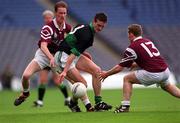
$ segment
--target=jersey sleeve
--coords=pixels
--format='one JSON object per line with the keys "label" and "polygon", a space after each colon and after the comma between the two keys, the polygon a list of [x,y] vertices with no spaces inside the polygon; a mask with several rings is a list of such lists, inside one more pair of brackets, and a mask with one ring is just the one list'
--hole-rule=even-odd
{"label": "jersey sleeve", "polygon": [[41,39],[41,40],[39,41],[44,42],[50,43],[51,41],[52,36],[51,38],[52,34],[53,36],[53,31],[51,27],[47,25],[43,26],[40,33]]}
{"label": "jersey sleeve", "polygon": [[135,59],[137,59],[137,56],[136,52],[132,49],[128,47],[125,51],[124,54],[123,58],[120,62],[119,65],[123,67],[131,67],[132,64]]}
{"label": "jersey sleeve", "polygon": [[71,50],[70,50],[74,55],[79,56],[80,54],[80,52],[76,49],[75,44],[77,41],[77,40],[74,34],[70,33],[66,36],[65,40],[71,48]]}

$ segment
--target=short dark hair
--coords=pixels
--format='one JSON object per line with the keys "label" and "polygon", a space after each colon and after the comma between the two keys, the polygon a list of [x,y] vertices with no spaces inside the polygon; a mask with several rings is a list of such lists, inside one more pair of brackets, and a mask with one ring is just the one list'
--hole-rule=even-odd
{"label": "short dark hair", "polygon": [[142,30],[142,26],[138,24],[132,24],[128,26],[128,33],[130,33],[135,34],[133,35],[137,37],[142,35],[143,31]]}
{"label": "short dark hair", "polygon": [[68,9],[68,7],[67,3],[63,1],[60,1],[56,3],[54,9],[56,13],[59,7],[60,9],[61,7],[64,8]]}
{"label": "short dark hair", "polygon": [[101,12],[102,13],[96,13],[95,18],[94,16],[94,21],[97,21],[98,20],[106,23],[107,21],[107,15],[105,13]]}

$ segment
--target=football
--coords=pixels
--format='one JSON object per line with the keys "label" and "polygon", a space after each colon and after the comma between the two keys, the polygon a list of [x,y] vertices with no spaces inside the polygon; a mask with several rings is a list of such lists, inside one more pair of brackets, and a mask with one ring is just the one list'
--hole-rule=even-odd
{"label": "football", "polygon": [[77,82],[73,84],[71,90],[74,98],[75,97],[76,98],[80,98],[86,94],[86,87],[83,83],[79,82]]}

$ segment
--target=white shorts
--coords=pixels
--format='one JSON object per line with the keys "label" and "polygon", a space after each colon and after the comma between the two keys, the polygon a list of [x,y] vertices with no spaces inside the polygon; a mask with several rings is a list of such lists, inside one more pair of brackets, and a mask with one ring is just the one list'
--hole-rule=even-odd
{"label": "white shorts", "polygon": [[[54,55],[55,61],[56,66],[57,64],[56,68],[52,68],[53,72],[58,72],[58,73],[63,70],[66,64],[67,60],[69,56],[69,55],[64,52],[59,51],[55,53],[57,54]],[[78,57],[76,57],[71,64],[69,68],[69,70],[73,68],[75,68],[77,62],[80,56]]]}
{"label": "white shorts", "polygon": [[161,85],[159,86],[163,87],[169,83],[168,80],[170,73],[169,69],[167,68],[166,70],[162,72],[154,73],[143,70],[139,70],[135,71],[135,75],[136,77],[140,82],[142,84],[146,86],[148,86],[154,84]]}
{"label": "white shorts", "polygon": [[40,48],[36,51],[35,56],[33,60],[35,60],[37,62],[41,69],[43,69],[47,67],[50,67],[50,62],[47,56],[43,53],[41,49]]}

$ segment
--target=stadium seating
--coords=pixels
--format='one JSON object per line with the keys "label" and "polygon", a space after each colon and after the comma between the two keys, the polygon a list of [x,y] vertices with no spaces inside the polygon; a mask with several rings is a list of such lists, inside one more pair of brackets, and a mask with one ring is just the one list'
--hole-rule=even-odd
{"label": "stadium seating", "polygon": [[40,28],[42,25],[42,19],[41,14],[43,10],[42,6],[41,6],[36,2],[38,1],[32,0],[17,0],[19,1],[11,0],[7,0],[5,1],[1,0],[0,3],[0,26],[3,27],[21,27],[36,28]]}
{"label": "stadium seating", "polygon": [[15,1],[7,0],[5,1],[0,1],[0,40],[0,50],[0,65],[0,72],[3,72],[2,71],[7,64],[10,64],[15,74],[16,75],[20,77],[24,69],[28,63],[33,57],[36,49],[37,49],[37,43],[39,39],[39,32],[42,25],[43,24],[41,14],[43,10],[42,6],[37,3],[37,1],[33,0],[21,0]]}
{"label": "stadium seating", "polygon": [[36,48],[37,50],[37,46],[38,36],[33,34],[38,32],[34,32],[34,30],[27,29],[23,28],[24,29],[14,28],[7,28],[9,29],[4,28],[2,29],[1,27],[0,32],[0,38],[1,36],[0,47],[1,50],[0,55],[0,66],[1,72],[7,64],[10,64],[12,68],[15,73],[15,75],[19,76],[22,74],[23,70],[26,66],[29,61],[33,58]]}
{"label": "stadium seating", "polygon": [[[178,76],[180,72],[180,68],[178,66],[180,59],[180,55],[178,54],[180,47],[178,42],[180,29],[180,1],[178,0],[112,0],[65,0],[69,5],[69,14],[80,23],[89,23],[92,19],[95,13],[103,11],[108,14],[108,24],[104,31],[102,31],[98,37],[103,39],[104,43],[111,47],[114,51],[121,55],[125,49],[128,45],[127,32],[126,30],[128,25],[132,23],[137,23],[142,24],[144,28],[145,36],[153,40],[170,65],[173,71]],[[44,9],[36,0],[20,0],[16,1],[6,0],[4,1],[0,1],[0,27],[1,25],[0,34],[0,46],[1,50],[0,55],[0,59],[4,59],[0,61],[0,70],[2,70],[6,63],[13,62],[13,67],[16,71],[17,75],[21,75],[24,68],[27,64],[32,58],[37,47],[37,43],[39,39],[39,31],[42,25],[42,19],[41,14]],[[108,68],[114,64],[116,64],[115,59],[99,49],[95,48],[88,50],[93,54],[95,62],[99,64],[103,68]],[[53,2],[56,2],[60,0],[50,0]],[[166,53],[168,48],[168,54]]]}

